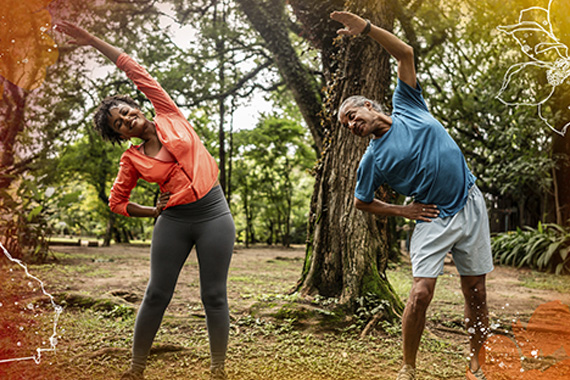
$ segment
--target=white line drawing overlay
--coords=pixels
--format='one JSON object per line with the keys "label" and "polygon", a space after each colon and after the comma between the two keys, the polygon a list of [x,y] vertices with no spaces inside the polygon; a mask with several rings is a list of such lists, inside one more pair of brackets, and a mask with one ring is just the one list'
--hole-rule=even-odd
{"label": "white line drawing overlay", "polygon": [[[496,98],[506,105],[513,106],[537,106],[540,119],[557,134],[564,136],[570,124],[570,119],[558,129],[554,126],[555,118],[566,117],[570,114],[570,96],[567,92],[570,84],[570,59],[568,46],[560,41],[559,36],[555,36],[551,16],[551,10],[560,3],[569,0],[549,0],[548,9],[536,6],[521,10],[517,24],[497,27],[498,30],[512,36],[519,44],[523,53],[532,60],[515,64],[509,67],[504,77],[503,84]],[[529,78],[537,78],[537,75],[543,79],[544,88],[537,89],[541,84],[534,82],[531,89],[517,89],[517,85]],[[563,90],[565,97],[560,94]],[[553,104],[556,99],[558,103]]]}
{"label": "white line drawing overlay", "polygon": [[[50,348],[43,348],[39,347],[35,349],[36,354],[32,356],[13,358],[0,358],[0,364],[17,361],[34,360],[36,364],[40,364],[42,353],[45,352],[55,351],[57,344],[57,325],[60,315],[63,310],[62,306],[58,305],[54,300],[53,296],[45,290],[44,283],[38,278],[30,274],[26,265],[20,260],[12,257],[2,243],[0,243],[0,247],[6,257],[12,262],[20,266],[25,271],[25,275],[38,283],[43,294],[44,295],[49,298],[51,305],[54,310],[53,332],[49,339]],[[0,302],[0,308],[2,305]]]}

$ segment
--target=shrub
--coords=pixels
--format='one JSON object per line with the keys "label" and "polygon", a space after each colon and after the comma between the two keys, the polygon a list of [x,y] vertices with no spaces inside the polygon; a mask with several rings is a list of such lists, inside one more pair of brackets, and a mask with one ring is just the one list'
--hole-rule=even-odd
{"label": "shrub", "polygon": [[570,273],[570,230],[556,224],[543,224],[539,222],[538,228],[526,227],[505,233],[499,234],[492,239],[492,246],[494,261],[500,264],[522,267],[528,267],[542,271],[554,272],[557,274],[566,273]]}

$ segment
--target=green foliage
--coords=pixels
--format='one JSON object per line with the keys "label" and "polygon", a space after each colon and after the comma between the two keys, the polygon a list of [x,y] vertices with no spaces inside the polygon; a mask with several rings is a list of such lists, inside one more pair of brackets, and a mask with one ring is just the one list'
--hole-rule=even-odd
{"label": "green foliage", "polygon": [[306,224],[312,180],[308,172],[315,159],[314,151],[310,148],[308,136],[304,128],[298,122],[273,115],[264,117],[254,129],[238,131],[234,136],[236,149],[234,173],[232,178],[235,195],[232,199],[237,210],[237,219],[241,217],[246,220],[236,221],[240,238],[249,243],[262,240],[270,244],[280,243],[286,246],[292,243],[303,243],[306,235]]}
{"label": "green foliage", "polygon": [[4,235],[4,245],[13,257],[22,258],[34,262],[42,262],[49,256],[48,241],[51,231],[48,227],[48,222],[54,211],[53,208],[54,204],[52,196],[55,190],[44,186],[26,178],[19,181],[19,187],[14,195],[6,191],[2,191],[2,198],[0,204],[0,211],[4,216],[0,221],[0,227]]}
{"label": "green foliage", "polygon": [[391,308],[390,304],[387,300],[383,299],[378,295],[373,293],[367,293],[363,296],[357,297],[355,301],[356,303],[355,314],[354,312],[355,321],[354,325],[350,327],[356,327],[360,329],[364,328],[376,314],[386,312]]}
{"label": "green foliage", "polygon": [[556,274],[565,273],[570,273],[570,230],[564,228],[555,224],[543,224],[539,223],[537,228],[526,227],[522,229],[518,228],[516,231],[504,233],[497,236],[492,239],[492,248],[495,261],[502,264],[520,267],[525,266],[542,271],[555,272]]}
{"label": "green foliage", "polygon": [[135,316],[135,311],[133,307],[125,305],[115,305],[111,310],[107,310],[102,312],[102,316],[106,318],[111,318],[117,320],[126,320],[131,319]]}

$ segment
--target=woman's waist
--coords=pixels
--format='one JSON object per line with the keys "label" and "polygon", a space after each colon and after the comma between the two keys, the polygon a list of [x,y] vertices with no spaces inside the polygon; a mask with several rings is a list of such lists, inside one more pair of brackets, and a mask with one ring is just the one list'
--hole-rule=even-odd
{"label": "woman's waist", "polygon": [[216,180],[215,184],[205,195],[201,196],[194,191],[185,191],[171,195],[166,208],[163,211],[161,215],[168,218],[189,220],[194,221],[201,221],[214,218],[224,214],[231,213],[219,182]]}

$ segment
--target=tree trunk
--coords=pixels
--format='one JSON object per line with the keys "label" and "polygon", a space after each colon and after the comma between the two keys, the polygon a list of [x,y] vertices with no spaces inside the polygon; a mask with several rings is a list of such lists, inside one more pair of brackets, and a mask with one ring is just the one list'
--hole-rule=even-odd
{"label": "tree trunk", "polygon": [[[26,94],[22,89],[11,83],[0,76],[0,189],[3,190],[9,189],[16,177],[10,171],[14,166],[16,162],[16,151],[15,147],[18,134],[24,130],[25,124],[24,112],[26,101]],[[19,201],[13,199],[8,192],[4,191],[0,193],[0,208],[3,218],[0,218],[0,241],[3,241],[6,248],[14,257],[22,257],[24,254],[24,247],[20,237],[25,228],[25,224],[22,223],[21,212]]]}
{"label": "tree trunk", "polygon": [[248,200],[249,194],[247,179],[246,179],[243,186],[244,190],[242,193],[244,213],[245,213],[246,218],[245,247],[249,247],[251,241],[252,231],[252,226],[251,213],[249,208],[249,204]]}
{"label": "tree trunk", "polygon": [[[561,221],[559,223],[570,228],[570,127],[567,127],[565,137],[557,135],[553,136],[553,152],[555,157],[559,157],[558,166],[556,170],[555,177],[559,209],[555,211],[559,213]],[[556,1],[551,4],[550,13],[551,20],[554,28],[554,33],[561,43],[570,47],[570,3],[567,1]],[[570,105],[568,99],[568,91],[570,91],[570,79],[567,78],[555,93],[559,96],[555,98],[556,110],[552,113],[557,113],[559,117],[556,121],[556,130],[562,130],[565,125],[570,122]]]}
{"label": "tree trunk", "polygon": [[114,227],[115,226],[116,214],[112,212],[109,212],[109,217],[107,221],[106,231],[105,234],[103,244],[104,247],[109,247],[111,243]]}
{"label": "tree trunk", "polygon": [[320,50],[324,75],[327,82],[326,98],[322,99],[315,80],[301,63],[289,39],[282,0],[237,0],[250,22],[264,39],[286,84],[291,91],[308,126],[322,155],[316,170],[316,183],[311,203],[306,260],[298,290],[303,294],[318,294],[330,297],[338,297],[343,304],[354,306],[355,299],[368,293],[374,293],[389,303],[388,318],[403,311],[403,305],[384,276],[389,252],[389,242],[386,218],[378,218],[356,210],[353,206],[353,196],[357,167],[368,142],[353,136],[336,120],[336,111],[342,99],[352,94],[362,94],[386,104],[389,85],[394,74],[390,71],[389,56],[376,43],[367,38],[347,38],[337,44],[335,40],[340,25],[330,19],[329,14],[335,10],[348,9],[391,31],[394,16],[387,0],[326,0],[315,2],[288,0],[304,30],[304,36]]}
{"label": "tree trunk", "polygon": [[389,56],[374,42],[366,38],[345,39],[339,44],[335,44],[336,30],[341,26],[330,20],[329,15],[334,10],[348,9],[391,31],[394,17],[387,0],[360,0],[354,1],[334,0],[311,2],[296,0],[289,1],[299,21],[303,24],[304,34],[320,51],[327,88],[324,104],[320,102],[320,93],[314,88],[315,79],[307,79],[308,73],[302,66],[288,39],[280,0],[238,0],[245,14],[264,39],[275,60],[280,72],[292,93],[318,145],[322,135],[323,154],[316,170],[316,183],[311,206],[306,261],[298,289],[303,294],[318,294],[331,297],[339,297],[342,303],[353,306],[356,298],[371,292],[390,302],[391,310],[387,310],[390,316],[400,313],[404,306],[394,293],[385,276],[386,263],[389,252],[387,223],[385,218],[378,218],[356,210],[353,206],[353,194],[358,164],[368,142],[354,137],[346,129],[341,127],[336,118],[336,111],[342,99],[352,94],[363,94],[386,104],[389,85],[393,74],[390,69]]}
{"label": "tree trunk", "polygon": [[0,90],[3,90],[3,97],[0,97],[0,189],[5,189],[9,187],[14,177],[5,172],[15,165],[15,150],[14,148],[18,134],[24,130],[24,114],[26,99],[26,95],[24,91],[0,76]]}
{"label": "tree trunk", "polygon": [[286,209],[285,228],[285,232],[283,242],[283,246],[287,248],[289,248],[291,243],[291,224],[292,202],[292,195],[288,190],[288,193],[286,201]]}
{"label": "tree trunk", "polygon": [[234,117],[235,107],[234,103],[236,98],[232,98],[232,104],[230,112],[229,143],[228,161],[227,180],[227,189],[226,198],[229,205],[231,205],[232,187],[232,169],[234,149],[233,136]]}
{"label": "tree trunk", "polygon": [[[387,104],[389,86],[393,75],[388,53],[368,37],[344,38],[336,50],[333,44],[326,46],[326,39],[321,40],[321,48],[324,55],[323,60],[328,81],[328,97],[325,101],[329,142],[317,172],[316,184],[312,204],[306,260],[299,288],[302,294],[318,294],[330,297],[339,297],[341,304],[353,305],[355,299],[369,293],[375,294],[388,301],[391,307],[387,311],[388,317],[393,317],[403,311],[403,304],[388,283],[385,272],[389,250],[389,232],[387,218],[374,216],[357,210],[353,205],[356,172],[361,158],[368,144],[368,140],[353,136],[347,129],[341,126],[337,119],[337,110],[342,100],[351,95],[360,94],[376,100],[383,104]],[[386,1],[359,0],[350,2],[348,9],[391,31],[394,18],[392,10]],[[308,5],[296,0],[291,2],[298,15]],[[382,188],[376,195],[385,200],[387,194]],[[321,19],[329,15],[322,14]],[[336,24],[335,29],[341,26]]]}
{"label": "tree trunk", "polygon": [[[106,174],[99,177],[100,181],[97,183],[93,183],[96,187],[99,200],[105,205],[108,216],[106,229],[103,244],[106,247],[110,246],[113,234],[116,228],[116,214],[112,212],[108,207],[109,199],[106,193],[106,180],[105,182]],[[155,201],[156,204],[156,198]]]}
{"label": "tree trunk", "polygon": [[[224,128],[225,120],[225,104],[226,96],[222,95],[218,97],[219,121],[219,129],[218,133],[219,151],[219,181],[224,194],[227,194],[226,179],[226,171],[225,132]],[[225,37],[222,35],[217,35],[215,44],[217,56],[219,60],[218,75],[218,79],[220,87],[220,93],[223,94],[225,90]],[[225,22],[225,2],[222,2],[221,7],[221,20],[218,22],[218,8],[216,3],[214,10],[214,27],[218,29],[218,23],[223,26]]]}
{"label": "tree trunk", "polygon": [[554,155],[559,157],[558,166],[555,170],[553,179],[555,182],[554,191],[555,191],[557,223],[570,228],[570,128],[564,137],[562,137],[557,135],[553,136],[553,151]]}

